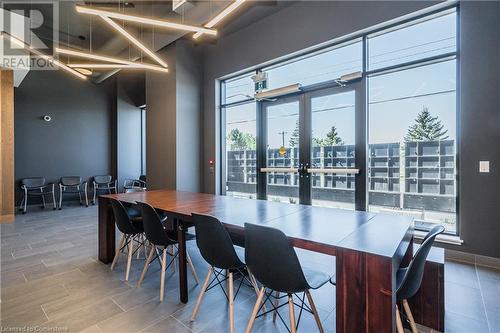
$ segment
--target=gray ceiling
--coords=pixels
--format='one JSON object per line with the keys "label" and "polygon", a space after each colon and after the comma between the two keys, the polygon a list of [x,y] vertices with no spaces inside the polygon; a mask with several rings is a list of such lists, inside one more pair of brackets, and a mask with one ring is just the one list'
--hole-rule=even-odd
{"label": "gray ceiling", "polygon": [[[101,54],[135,60],[142,54],[125,38],[116,32],[99,18],[95,16],[76,13],[75,4],[86,5],[85,1],[59,1],[59,44],[63,47],[68,47],[85,51],[90,51]],[[224,1],[189,1],[189,7],[182,12],[178,13],[172,11],[172,1],[138,1],[134,0],[128,1],[129,6],[123,7],[123,1],[102,0],[95,2],[101,10],[118,11],[129,14],[167,20],[201,26],[230,3],[230,0]],[[249,1],[245,4],[219,26],[219,37],[225,35],[233,33],[263,18],[276,12],[293,3],[295,1],[278,0],[280,1]],[[192,36],[186,32],[156,28],[153,33],[151,28],[127,22],[124,26],[130,33],[137,37],[149,48],[158,50],[180,38]],[[63,61],[82,62],[82,59],[70,58],[62,56]],[[214,43],[213,37],[207,37],[199,43]],[[95,71],[94,78],[110,73]]]}

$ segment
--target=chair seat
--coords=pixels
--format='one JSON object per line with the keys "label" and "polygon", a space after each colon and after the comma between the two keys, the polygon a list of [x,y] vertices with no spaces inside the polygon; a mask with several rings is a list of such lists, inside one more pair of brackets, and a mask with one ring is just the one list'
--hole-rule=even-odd
{"label": "chair seat", "polygon": [[136,219],[141,218],[141,211],[136,208],[132,206],[128,207],[126,207],[127,211],[127,213],[131,219]]}
{"label": "chair seat", "polygon": [[330,281],[331,277],[331,276],[323,272],[310,269],[306,268],[303,268],[303,272],[308,284],[311,289],[317,289],[324,285],[325,284]]}

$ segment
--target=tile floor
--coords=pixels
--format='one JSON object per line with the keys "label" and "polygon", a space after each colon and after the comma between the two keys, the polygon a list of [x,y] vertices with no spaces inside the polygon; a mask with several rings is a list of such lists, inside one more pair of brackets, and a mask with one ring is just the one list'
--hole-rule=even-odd
{"label": "tile floor", "polygon": [[[29,327],[65,332],[121,332],[227,332],[227,307],[222,291],[214,289],[207,293],[196,321],[190,322],[190,317],[200,286],[196,286],[190,274],[190,302],[184,305],[178,301],[178,275],[172,268],[167,275],[165,302],[159,303],[159,265],[152,266],[141,289],[135,287],[145,259],[134,259],[130,281],[124,282],[125,257],[121,257],[114,272],[96,260],[97,238],[97,208],[73,206],[59,211],[31,208],[27,215],[18,215],[14,224],[0,224],[1,246],[1,294],[0,313],[2,330]],[[490,333],[500,332],[500,270],[454,262],[445,262],[446,296],[446,332]],[[313,293],[326,332],[334,332],[335,312],[335,290],[330,284]],[[254,290],[242,288],[235,303],[235,332],[244,332],[255,299]],[[299,256],[304,265],[318,268],[334,274],[334,261],[330,257],[299,251]],[[278,319],[274,324],[271,315],[256,320],[253,332],[287,332]],[[193,242],[187,246],[201,280],[205,277],[207,267]],[[317,332],[312,316],[303,314],[299,328],[299,332]],[[282,314],[287,319],[285,307]]]}

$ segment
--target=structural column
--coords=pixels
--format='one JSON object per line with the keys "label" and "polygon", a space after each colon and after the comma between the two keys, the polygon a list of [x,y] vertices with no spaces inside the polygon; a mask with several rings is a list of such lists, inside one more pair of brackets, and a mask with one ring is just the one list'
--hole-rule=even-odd
{"label": "structural column", "polygon": [[0,148],[0,222],[10,222],[14,220],[14,99],[13,74],[13,70],[0,69],[0,139],[1,143]]}

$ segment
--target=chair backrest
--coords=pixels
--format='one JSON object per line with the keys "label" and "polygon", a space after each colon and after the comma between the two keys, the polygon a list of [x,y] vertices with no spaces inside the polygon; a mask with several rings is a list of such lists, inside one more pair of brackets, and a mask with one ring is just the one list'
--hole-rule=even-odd
{"label": "chair backrest", "polygon": [[137,228],[134,227],[131,221],[126,209],[121,202],[115,199],[110,199],[113,212],[116,224],[119,230],[124,234],[136,234],[140,232]]}
{"label": "chair backrest", "polygon": [[176,236],[175,231],[165,229],[162,223],[161,219],[156,211],[153,207],[146,203],[141,202],[137,202],[142,214],[143,225],[145,234],[148,241],[158,246],[165,246],[176,242]]}
{"label": "chair backrest", "polygon": [[244,265],[237,255],[232,241],[228,232],[219,220],[212,216],[192,213],[192,215],[195,228],[196,242],[202,256],[211,266],[221,269],[229,269],[240,268]]}
{"label": "chair backrest", "polygon": [[284,233],[277,229],[245,223],[245,260],[248,267],[254,276],[265,286],[273,290],[287,293],[291,293],[303,291],[309,287],[296,254],[287,237]]}
{"label": "chair backrest", "polygon": [[100,184],[109,184],[112,180],[112,176],[110,175],[97,175],[93,177],[95,183]]}
{"label": "chair backrest", "polygon": [[80,185],[82,181],[81,177],[77,176],[67,176],[65,177],[61,177],[60,179],[60,183],[65,186],[76,186]]}
{"label": "chair backrest", "polygon": [[434,242],[436,236],[444,232],[445,228],[439,225],[432,228],[425,237],[423,241],[409,265],[406,269],[405,275],[397,291],[397,299],[400,300],[410,298],[416,294],[420,287],[424,271],[426,260]]}
{"label": "chair backrest", "polygon": [[129,188],[125,188],[125,193],[141,192],[145,192],[146,190],[145,188],[141,187],[127,187]]}
{"label": "chair backrest", "polygon": [[35,177],[31,178],[25,178],[21,180],[21,185],[26,187],[27,188],[35,188],[44,186],[46,181],[44,177]]}

